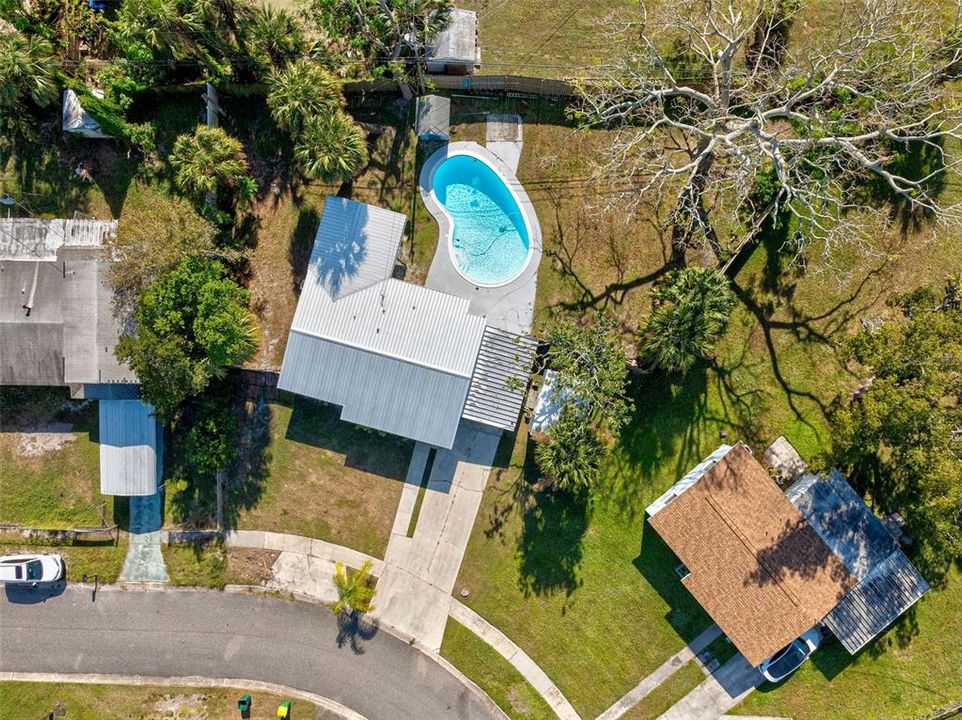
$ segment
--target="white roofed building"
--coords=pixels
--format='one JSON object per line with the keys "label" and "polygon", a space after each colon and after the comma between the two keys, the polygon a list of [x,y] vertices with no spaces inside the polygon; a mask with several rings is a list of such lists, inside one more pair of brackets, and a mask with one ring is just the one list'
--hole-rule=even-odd
{"label": "white roofed building", "polygon": [[536,342],[487,326],[484,318],[469,313],[469,300],[393,278],[395,262],[406,223],[405,215],[338,197],[327,197],[290,333],[278,384],[278,388],[342,406],[341,419],[444,448],[452,447],[461,417],[504,429],[514,430],[524,394],[512,377],[526,385]]}

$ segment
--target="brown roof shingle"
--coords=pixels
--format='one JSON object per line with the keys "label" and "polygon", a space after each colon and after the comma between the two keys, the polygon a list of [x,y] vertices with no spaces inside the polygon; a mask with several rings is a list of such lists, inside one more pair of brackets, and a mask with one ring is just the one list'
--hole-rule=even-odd
{"label": "brown roof shingle", "polygon": [[651,524],[691,573],[682,581],[749,662],[756,666],[821,620],[856,582],[840,561],[775,484],[747,447],[739,443],[687,490],[651,518]]}

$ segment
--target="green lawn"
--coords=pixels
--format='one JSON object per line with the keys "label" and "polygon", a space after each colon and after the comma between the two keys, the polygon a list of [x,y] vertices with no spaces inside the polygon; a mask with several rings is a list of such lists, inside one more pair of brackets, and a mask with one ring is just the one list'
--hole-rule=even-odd
{"label": "green lawn", "polygon": [[879,720],[912,720],[962,699],[962,566],[957,566],[950,574],[947,587],[924,597],[905,619],[854,659],[835,641],[828,642],[795,674],[778,686],[766,685],[747,698],[734,712],[739,714],[791,717],[795,720],[847,720],[851,718],[871,718]]}
{"label": "green lawn", "polygon": [[453,619],[449,619],[446,626],[440,654],[476,683],[513,720],[549,720],[556,717],[553,711],[522,675],[492,648],[468,629]]}
{"label": "green lawn", "polygon": [[[643,507],[721,442],[744,440],[759,452],[782,434],[816,467],[830,446],[826,415],[837,394],[855,389],[863,378],[841,366],[837,355],[839,343],[865,319],[886,314],[885,296],[926,282],[939,283],[962,264],[962,242],[954,235],[932,243],[927,231],[902,236],[897,232],[876,238],[871,254],[848,248],[823,256],[815,247],[807,269],[789,267],[775,237],[756,248],[734,277],[739,303],[713,365],[700,365],[684,376],[638,375],[630,388],[637,407],[602,473],[599,489],[589,504],[533,489],[537,476],[524,436],[506,439],[484,497],[457,585],[470,588],[469,605],[525,649],[586,718],[599,714],[710,622],[674,576],[675,558],[643,521]],[[544,106],[531,106],[525,117],[525,147],[518,173],[535,206],[544,235],[545,253],[539,268],[535,331],[555,312],[585,315],[601,308],[617,316],[630,342],[650,310],[649,289],[663,271],[668,245],[664,230],[642,209],[628,216],[604,212],[605,194],[590,178],[592,157],[606,146],[605,132],[580,133],[547,120]],[[458,137],[477,137],[480,126],[461,112]]]}
{"label": "green lawn", "polygon": [[622,720],[654,720],[705,680],[705,674],[693,659],[687,663],[626,713],[622,716]]}
{"label": "green lawn", "polygon": [[162,551],[166,568],[172,584],[178,586],[198,586],[218,589],[222,589],[227,582],[227,551],[223,545],[217,542],[206,544],[189,544],[163,545]]}
{"label": "green lawn", "polygon": [[[236,704],[239,697],[247,692],[240,689],[214,689],[208,688],[62,684],[17,682],[2,682],[0,686],[0,720],[21,720],[25,718],[44,718],[59,708],[65,709],[67,720],[190,720],[202,717],[208,720],[233,720],[239,716]],[[276,707],[285,698],[258,692],[252,692],[252,720],[265,720],[276,717]],[[306,718],[313,716],[315,708],[305,701],[293,701],[291,717]]]}
{"label": "green lawn", "polygon": [[72,401],[66,388],[2,387],[0,391],[0,523],[15,524],[36,528],[94,527],[113,523],[113,497],[99,495],[98,407],[95,402]]}
{"label": "green lawn", "polygon": [[254,441],[242,467],[243,474],[231,495],[229,522],[239,528],[273,530],[323,539],[377,556],[383,556],[396,510],[413,444],[403,439],[374,432],[338,420],[339,408],[289,395],[282,403],[247,401],[253,418],[251,427],[270,426],[266,440]]}

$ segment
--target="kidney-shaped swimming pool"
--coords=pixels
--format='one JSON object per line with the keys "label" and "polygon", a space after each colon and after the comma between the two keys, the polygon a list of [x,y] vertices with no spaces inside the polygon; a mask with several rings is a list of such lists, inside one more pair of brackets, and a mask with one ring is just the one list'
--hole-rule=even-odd
{"label": "kidney-shaped swimming pool", "polygon": [[480,158],[467,154],[455,154],[446,158],[435,168],[432,178],[432,190],[438,202],[452,222],[448,238],[456,268],[468,280],[479,285],[492,286],[504,285],[518,277],[526,267],[531,253],[529,233],[524,216],[515,197],[498,172]]}

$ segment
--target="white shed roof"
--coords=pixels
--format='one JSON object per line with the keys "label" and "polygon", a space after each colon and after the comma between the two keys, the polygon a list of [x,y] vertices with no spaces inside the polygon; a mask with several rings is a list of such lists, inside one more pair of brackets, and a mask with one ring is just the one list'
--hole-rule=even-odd
{"label": "white shed roof", "polygon": [[428,46],[426,53],[427,59],[433,63],[442,63],[476,65],[478,58],[477,35],[477,12],[454,8],[450,13],[450,23],[435,36]]}
{"label": "white shed roof", "polygon": [[107,495],[136,496],[156,494],[161,471],[163,449],[162,428],[153,416],[153,408],[139,400],[129,399],[100,399],[99,404],[99,428],[101,493]]}
{"label": "white shed roof", "polygon": [[484,318],[468,314],[468,300],[390,278],[407,218],[397,213],[341,198],[327,198],[291,330],[278,384],[279,388],[343,406],[342,419],[443,447],[452,446],[485,328]]}

